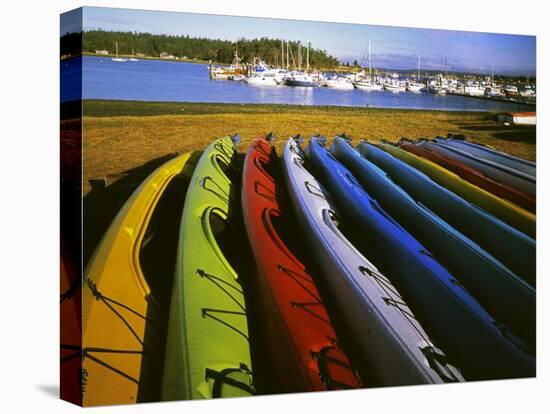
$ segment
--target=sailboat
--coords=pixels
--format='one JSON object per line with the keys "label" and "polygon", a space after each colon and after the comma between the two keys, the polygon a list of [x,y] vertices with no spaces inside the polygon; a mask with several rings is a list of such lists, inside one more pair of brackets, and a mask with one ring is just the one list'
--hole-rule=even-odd
{"label": "sailboat", "polygon": [[390,77],[386,77],[386,79],[383,84],[384,90],[387,90],[393,92],[398,92],[405,91],[406,87],[404,82],[400,81],[399,76],[400,75],[396,73],[392,73]]}
{"label": "sailboat", "polygon": [[418,56],[418,64],[416,81],[410,81],[410,79],[407,83],[406,90],[410,92],[420,92],[424,89],[424,85],[420,83],[420,56]]}
{"label": "sailboat", "polygon": [[116,50],[116,57],[111,59],[113,60],[111,61],[120,62],[125,62],[128,60],[125,58],[119,58],[118,55],[118,42],[115,42]]}
{"label": "sailboat", "polygon": [[306,71],[302,73],[301,66],[302,61],[301,46],[300,42],[298,45],[298,70],[290,73],[285,79],[285,84],[289,86],[310,87],[318,87],[319,83],[309,72],[309,39],[307,43]]}
{"label": "sailboat", "polygon": [[132,57],[128,59],[129,61],[136,62],[139,60],[135,58],[134,49],[132,49]]}
{"label": "sailboat", "polygon": [[366,90],[382,90],[383,86],[381,84],[375,83],[372,74],[371,48],[371,43],[369,39],[368,46],[368,54],[369,74],[369,78],[367,79],[364,78],[360,80],[356,80],[353,84],[357,89]]}

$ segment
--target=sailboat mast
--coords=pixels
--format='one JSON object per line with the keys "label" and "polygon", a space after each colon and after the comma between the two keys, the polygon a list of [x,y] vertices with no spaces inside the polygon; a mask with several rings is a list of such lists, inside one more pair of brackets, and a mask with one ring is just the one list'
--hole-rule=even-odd
{"label": "sailboat mast", "polygon": [[372,78],[372,72],[371,55],[371,42],[369,39],[368,44],[368,52],[369,70],[369,77]]}
{"label": "sailboat mast", "polygon": [[309,72],[309,38],[307,41],[306,58],[306,72],[310,73]]}
{"label": "sailboat mast", "polygon": [[282,38],[281,41],[281,67],[283,68],[285,67],[284,56],[284,44]]}
{"label": "sailboat mast", "polygon": [[302,58],[301,49],[301,44],[299,41],[298,46],[298,70],[301,71]]}
{"label": "sailboat mast", "polygon": [[116,58],[118,58],[118,42],[115,42],[116,50]]}
{"label": "sailboat mast", "polygon": [[288,47],[288,43],[289,43],[287,39],[286,44],[286,68],[289,69],[290,69],[290,61]]}
{"label": "sailboat mast", "polygon": [[418,58],[417,75],[417,80],[419,83],[420,79],[420,57],[418,54]]}

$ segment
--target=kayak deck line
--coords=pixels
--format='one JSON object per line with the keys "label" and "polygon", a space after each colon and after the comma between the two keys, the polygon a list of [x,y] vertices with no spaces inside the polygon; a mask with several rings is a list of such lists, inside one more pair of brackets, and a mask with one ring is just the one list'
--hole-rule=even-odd
{"label": "kayak deck line", "polygon": [[151,354],[147,347],[146,336],[154,331],[161,307],[152,293],[141,267],[140,258],[140,249],[154,210],[169,184],[181,173],[189,160],[191,154],[184,154],[167,162],[157,169],[137,188],[118,213],[92,257],[86,270],[83,286],[83,348],[82,352],[83,384],[83,406],[131,403],[139,402],[146,390],[142,388],[141,376]]}

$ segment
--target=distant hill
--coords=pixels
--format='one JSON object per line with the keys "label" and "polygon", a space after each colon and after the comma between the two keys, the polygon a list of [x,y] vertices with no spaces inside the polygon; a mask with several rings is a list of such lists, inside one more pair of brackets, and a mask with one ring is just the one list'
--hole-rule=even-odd
{"label": "distant hill", "polygon": [[[241,39],[235,42],[226,40],[182,36],[162,35],[146,33],[91,30],[83,33],[66,35],[61,38],[61,55],[73,55],[78,54],[79,40],[78,36],[82,36],[82,53],[93,53],[97,50],[104,50],[114,53],[115,42],[118,42],[119,55],[140,54],[157,57],[164,53],[180,58],[188,58],[230,64],[232,60],[236,49],[243,62],[251,62],[256,56],[271,65],[281,64],[281,40],[268,38],[250,39]],[[330,68],[339,66],[338,59],[330,55],[324,50],[310,47],[309,56],[310,66],[315,67]],[[291,41],[290,45],[291,65],[294,66],[293,61],[297,63],[299,42]],[[306,47],[302,44],[302,65],[305,65],[306,55]],[[286,58],[286,45],[285,47],[285,60]]]}

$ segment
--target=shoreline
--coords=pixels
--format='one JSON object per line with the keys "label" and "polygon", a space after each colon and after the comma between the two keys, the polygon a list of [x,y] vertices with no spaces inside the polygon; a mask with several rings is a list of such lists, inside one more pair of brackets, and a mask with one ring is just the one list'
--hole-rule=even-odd
{"label": "shoreline", "polygon": [[90,110],[85,116],[131,116],[166,115],[178,115],[185,114],[186,107],[195,109],[190,113],[196,113],[201,108],[210,109],[205,113],[220,112],[254,112],[263,113],[267,112],[286,113],[290,112],[311,113],[316,113],[320,111],[327,111],[347,113],[391,112],[398,113],[413,113],[417,114],[426,113],[465,115],[495,116],[506,111],[496,111],[433,109],[366,106],[336,105],[308,105],[292,104],[238,103],[210,102],[168,101],[121,100],[111,99],[96,99],[86,98],[86,99],[61,102],[61,108],[79,108],[81,104]]}
{"label": "shoreline", "polygon": [[[119,53],[118,57],[127,59],[134,58],[140,60],[152,60],[169,62],[184,63],[205,64],[207,65],[211,62],[202,60],[186,59],[181,58],[179,59],[173,59],[163,58],[152,56],[136,56],[120,54]],[[114,58],[117,56],[114,54],[98,54],[91,52],[83,52],[78,54],[72,55],[62,55],[60,58],[60,62],[67,61],[76,58],[85,56],[103,58]],[[213,65],[227,65],[227,64],[216,62],[212,62]]]}

